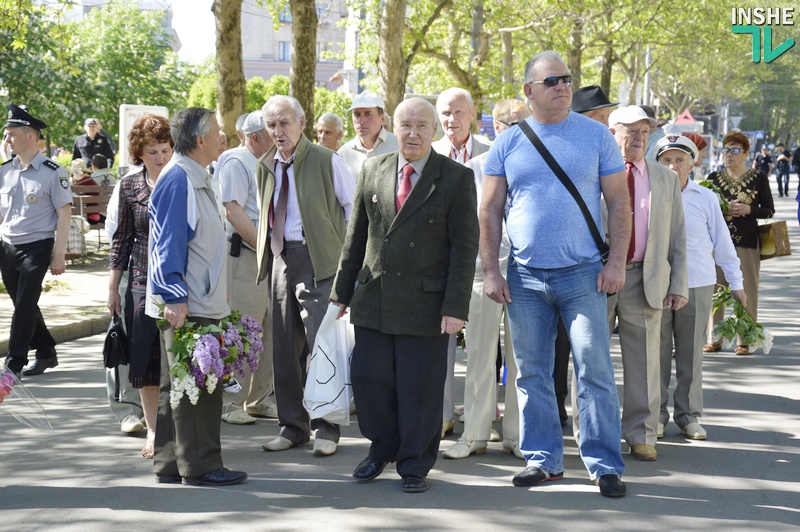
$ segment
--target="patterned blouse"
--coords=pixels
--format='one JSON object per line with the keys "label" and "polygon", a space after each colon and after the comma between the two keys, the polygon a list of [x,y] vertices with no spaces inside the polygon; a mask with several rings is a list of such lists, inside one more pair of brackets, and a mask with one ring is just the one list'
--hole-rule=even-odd
{"label": "patterned blouse", "polygon": [[758,219],[765,219],[774,216],[774,204],[767,175],[760,171],[749,169],[738,179],[732,179],[724,168],[709,175],[708,180],[715,184],[721,189],[725,199],[729,202],[735,199],[751,206],[751,212],[748,216],[732,217],[726,214],[725,217],[734,245],[738,247],[758,249],[759,245],[758,226]]}
{"label": "patterned blouse", "polygon": [[147,183],[146,176],[146,168],[139,172],[126,176],[118,184],[120,191],[118,226],[112,239],[110,255],[110,270],[127,270],[130,266],[132,270],[130,282],[131,286],[145,287],[147,282],[148,248],[149,226],[148,207],[151,190]]}

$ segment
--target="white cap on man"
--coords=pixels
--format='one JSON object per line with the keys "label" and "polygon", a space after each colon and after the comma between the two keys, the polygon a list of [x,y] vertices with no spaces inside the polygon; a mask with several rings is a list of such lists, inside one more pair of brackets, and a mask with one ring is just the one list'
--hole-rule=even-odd
{"label": "white cap on man", "polygon": [[657,121],[648,117],[644,110],[638,106],[631,105],[614,110],[609,116],[608,123],[612,127],[616,124],[630,125],[645,119],[653,127],[657,126]]}
{"label": "white cap on man", "polygon": [[657,161],[664,152],[675,149],[682,151],[690,155],[695,163],[698,159],[699,155],[699,151],[696,146],[688,137],[681,135],[667,135],[656,142],[656,153],[655,158]]}
{"label": "white cap on man", "polygon": [[385,107],[385,102],[379,95],[367,92],[362,92],[354,97],[348,111],[358,108],[380,108],[382,111]]}

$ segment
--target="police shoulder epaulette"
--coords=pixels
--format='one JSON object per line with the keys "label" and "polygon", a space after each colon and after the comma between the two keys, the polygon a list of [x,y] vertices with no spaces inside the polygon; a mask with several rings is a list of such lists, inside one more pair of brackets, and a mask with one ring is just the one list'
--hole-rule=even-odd
{"label": "police shoulder epaulette", "polygon": [[61,167],[57,163],[53,161],[48,159],[49,160],[45,160],[43,164],[47,167],[53,170],[57,170]]}

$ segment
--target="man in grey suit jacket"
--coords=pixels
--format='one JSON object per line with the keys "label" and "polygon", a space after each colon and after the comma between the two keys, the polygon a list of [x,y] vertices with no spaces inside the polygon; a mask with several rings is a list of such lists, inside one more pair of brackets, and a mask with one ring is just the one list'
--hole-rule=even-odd
{"label": "man in grey suit jacket", "polygon": [[618,294],[608,298],[609,327],[612,331],[615,318],[619,320],[619,333],[622,353],[624,382],[622,433],[636,459],[650,461],[658,459],[655,447],[660,405],[660,323],[663,309],[678,310],[688,302],[688,283],[684,215],[678,176],[671,170],[644,159],[649,129],[653,121],[637,105],[614,110],[609,117],[609,126],[619,146],[627,168],[629,193],[631,197],[633,229],[628,251],[625,285]]}
{"label": "man in grey suit jacket", "polygon": [[387,462],[396,462],[405,493],[427,491],[426,475],[435,463],[439,443],[448,336],[462,328],[468,314],[478,243],[477,199],[472,171],[430,150],[436,119],[434,107],[423,99],[413,98],[402,102],[396,110],[394,129],[401,151],[366,160],[356,190],[351,218],[330,300],[341,307],[340,318],[350,305],[356,340],[351,363],[351,379],[362,434],[372,442],[368,457],[357,466],[352,476],[363,482],[379,476]]}

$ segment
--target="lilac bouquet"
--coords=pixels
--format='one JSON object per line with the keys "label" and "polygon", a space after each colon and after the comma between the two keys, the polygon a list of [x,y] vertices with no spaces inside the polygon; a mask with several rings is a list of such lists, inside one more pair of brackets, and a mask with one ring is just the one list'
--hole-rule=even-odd
{"label": "lilac bouquet", "polygon": [[263,329],[258,321],[233,309],[228,316],[222,319],[219,325],[198,326],[193,322],[186,322],[182,328],[176,330],[174,341],[169,350],[177,355],[170,368],[170,374],[174,376],[170,396],[171,408],[177,408],[184,395],[188,396],[191,404],[196,405],[202,389],[213,393],[218,383],[235,372],[241,377],[245,377],[245,364],[253,373],[258,368],[258,356],[264,351],[261,336]]}

